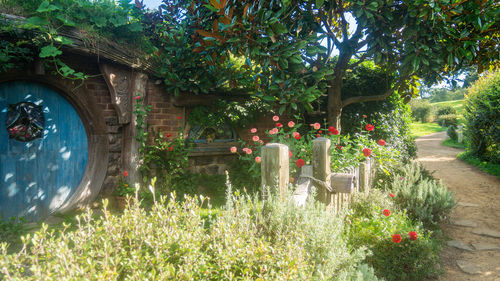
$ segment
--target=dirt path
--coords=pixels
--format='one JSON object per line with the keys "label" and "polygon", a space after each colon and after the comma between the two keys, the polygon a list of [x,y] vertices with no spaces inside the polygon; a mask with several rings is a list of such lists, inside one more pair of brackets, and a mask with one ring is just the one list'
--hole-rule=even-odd
{"label": "dirt path", "polygon": [[454,281],[469,280],[493,280],[500,281],[500,180],[477,169],[457,159],[456,156],[461,150],[440,145],[446,137],[446,132],[441,132],[422,137],[416,140],[418,148],[418,160],[429,170],[434,172],[434,177],[442,180],[446,185],[448,189],[454,192],[458,205],[452,213],[451,218],[452,224],[443,225],[444,234],[453,241],[448,241],[448,246],[443,249],[442,258],[446,273],[441,279]]}

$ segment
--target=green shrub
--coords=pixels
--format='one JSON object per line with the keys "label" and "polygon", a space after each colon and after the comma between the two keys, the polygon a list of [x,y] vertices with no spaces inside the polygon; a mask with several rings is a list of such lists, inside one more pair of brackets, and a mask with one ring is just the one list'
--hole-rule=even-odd
{"label": "green shrub", "polygon": [[464,133],[467,145],[467,151],[473,155],[490,162],[495,163],[500,163],[500,71],[497,71],[476,81],[470,88],[465,100],[465,126]]}
{"label": "green shrub", "polygon": [[397,171],[393,173],[391,181],[384,186],[390,190],[395,194],[394,200],[399,207],[407,210],[409,217],[415,220],[423,223],[425,227],[435,227],[441,222],[447,218],[455,204],[454,195],[441,183],[436,182],[422,167],[420,163],[412,163],[403,166]]}
{"label": "green shrub", "polygon": [[454,126],[449,126],[447,130],[447,134],[452,140],[457,141],[458,139],[457,130],[456,132],[456,127]]}
{"label": "green shrub", "polygon": [[[349,249],[343,235],[343,217],[333,215],[320,204],[311,202],[302,207],[296,207],[291,199],[283,201],[272,196],[265,202],[246,196],[231,195],[227,201],[227,205],[215,215],[208,215],[200,207],[201,201],[187,197],[180,203],[174,199],[156,203],[149,212],[135,204],[124,210],[123,214],[115,215],[104,209],[102,218],[92,218],[91,212],[78,216],[78,223],[72,227],[50,231],[45,224],[40,231],[24,238],[25,250],[15,254],[6,254],[6,243],[0,243],[0,278],[10,280],[196,280],[276,280],[285,278],[291,280],[359,280],[356,270],[364,256],[364,250],[360,248],[353,250]],[[363,273],[370,279],[370,269],[363,265]]]}
{"label": "green shrub", "polygon": [[436,121],[438,124],[444,127],[455,126],[457,126],[458,122],[458,118],[456,114],[447,114],[449,115],[444,115],[438,116],[437,120]]}
{"label": "green shrub", "polygon": [[439,106],[436,111],[436,116],[446,115],[453,114],[457,115],[458,113],[456,109],[453,106],[449,105],[442,105],[444,106]]}
{"label": "green shrub", "polygon": [[[394,204],[394,200],[379,190],[373,190],[369,193],[358,193],[353,199],[347,218],[349,225],[347,232],[349,246],[353,248],[365,246],[373,253],[364,260],[374,268],[377,276],[390,280],[421,280],[434,277],[440,273],[439,266],[439,258],[440,244],[431,233],[423,229],[421,224],[413,222],[408,218],[405,212],[397,209]],[[395,243],[391,236],[395,234],[401,235],[402,243]],[[410,240],[408,234],[411,231],[417,232],[417,240]],[[388,217],[383,214],[384,208],[391,212]]]}
{"label": "green shrub", "polygon": [[412,113],[413,118],[417,121],[419,121],[423,123],[428,122],[430,121],[432,112],[432,106],[428,100],[416,99],[410,102]]}

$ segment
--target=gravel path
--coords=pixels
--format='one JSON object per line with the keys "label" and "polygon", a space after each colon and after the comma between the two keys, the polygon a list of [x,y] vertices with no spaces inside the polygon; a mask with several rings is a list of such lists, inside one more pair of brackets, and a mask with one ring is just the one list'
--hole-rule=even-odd
{"label": "gravel path", "polygon": [[500,179],[483,172],[476,168],[456,159],[456,155],[463,150],[442,146],[441,142],[447,137],[445,131],[418,138],[416,141],[418,149],[418,160],[424,165],[427,170],[434,172],[434,177],[443,181],[449,190],[453,191],[458,204],[451,216],[451,223],[443,225],[444,234],[449,237],[448,246],[444,248],[441,255],[446,274],[439,280],[450,280],[454,281],[469,280],[493,280],[500,281]]}

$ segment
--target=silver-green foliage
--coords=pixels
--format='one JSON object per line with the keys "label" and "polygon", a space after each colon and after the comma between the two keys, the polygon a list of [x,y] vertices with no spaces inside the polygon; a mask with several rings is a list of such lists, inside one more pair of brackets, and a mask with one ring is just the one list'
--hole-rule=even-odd
{"label": "silver-green foliage", "polygon": [[405,208],[412,219],[416,219],[420,221],[426,226],[435,226],[442,221],[445,220],[455,204],[454,195],[440,182],[438,182],[431,177],[427,176],[425,171],[419,163],[411,163],[402,167],[398,172],[394,173],[390,189],[395,195],[395,202],[401,208]]}
{"label": "silver-green foliage", "polygon": [[91,211],[77,217],[78,224],[58,230],[50,230],[44,225],[41,230],[22,239],[25,245],[22,251],[12,254],[7,254],[5,242],[0,244],[0,279],[11,280],[229,280],[237,279],[250,280],[261,278],[267,280],[358,280],[360,275],[370,277],[370,269],[365,267],[357,274],[357,266],[364,257],[364,249],[349,250],[343,237],[343,225],[341,217],[336,216],[322,206],[311,202],[304,207],[296,207],[291,200],[281,200],[272,196],[267,201],[231,194],[226,207],[219,211],[209,210],[210,215],[206,216],[207,211],[201,208],[202,200],[187,198],[181,202],[171,199],[157,202],[149,212],[135,204],[129,207],[121,214],[111,214],[105,207],[101,217],[93,217]]}

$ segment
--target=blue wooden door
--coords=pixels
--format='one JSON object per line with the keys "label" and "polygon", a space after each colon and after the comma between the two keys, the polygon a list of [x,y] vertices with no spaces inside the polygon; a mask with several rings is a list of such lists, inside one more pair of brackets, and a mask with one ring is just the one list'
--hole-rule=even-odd
{"label": "blue wooden door", "polygon": [[[36,221],[46,217],[58,209],[72,195],[79,184],[85,172],[88,156],[88,145],[86,131],[78,114],[70,103],[63,97],[49,87],[36,83],[21,81],[13,81],[0,84],[0,214],[2,219],[7,219],[11,217],[23,217],[28,221]],[[32,140],[20,140],[12,138],[13,128],[9,129],[7,120],[12,114],[12,106],[22,102],[26,102],[38,106],[39,110],[43,112],[44,122],[40,137]]]}

